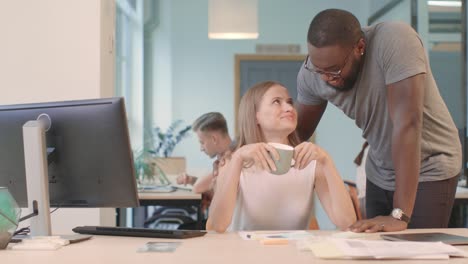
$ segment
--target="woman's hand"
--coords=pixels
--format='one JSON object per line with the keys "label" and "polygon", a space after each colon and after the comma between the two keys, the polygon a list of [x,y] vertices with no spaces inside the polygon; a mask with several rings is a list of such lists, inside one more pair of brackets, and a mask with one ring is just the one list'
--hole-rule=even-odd
{"label": "woman's hand", "polygon": [[295,147],[294,152],[294,156],[295,162],[294,167],[297,169],[304,169],[312,160],[316,160],[320,162],[325,159],[327,154],[326,154],[324,150],[318,146],[310,142],[303,142]]}
{"label": "woman's hand", "polygon": [[262,169],[270,172],[276,170],[276,167],[273,158],[276,160],[279,160],[279,155],[275,148],[271,146],[266,143],[257,143],[245,145],[237,150],[234,154],[238,156],[246,166],[250,167],[250,166],[254,165]]}

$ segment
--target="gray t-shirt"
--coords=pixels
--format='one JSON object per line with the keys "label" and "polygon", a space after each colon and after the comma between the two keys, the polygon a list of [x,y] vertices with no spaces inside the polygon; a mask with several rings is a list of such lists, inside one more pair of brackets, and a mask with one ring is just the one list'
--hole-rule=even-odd
{"label": "gray t-shirt", "polygon": [[418,74],[425,73],[423,123],[421,139],[421,167],[419,181],[436,181],[450,178],[459,174],[461,167],[461,146],[458,136],[458,131],[440,94],[430,69],[428,58],[418,35],[411,27],[406,24],[398,22],[384,22],[370,27],[363,28],[366,42],[366,47],[364,61],[360,72],[352,89],[347,91],[337,91],[322,80],[318,74],[312,73],[302,67],[298,75],[298,102],[307,105],[317,105],[328,101],[338,107],[362,129],[362,135],[369,143],[370,147],[366,167],[366,174],[369,181],[386,190],[395,190],[395,172],[391,154],[392,122],[389,115],[386,93],[387,89],[386,85],[397,82]]}

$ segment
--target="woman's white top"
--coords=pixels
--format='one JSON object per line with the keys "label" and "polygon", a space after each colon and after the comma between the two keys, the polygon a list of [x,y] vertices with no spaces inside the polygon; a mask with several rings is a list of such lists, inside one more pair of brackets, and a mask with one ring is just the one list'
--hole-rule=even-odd
{"label": "woman's white top", "polygon": [[241,173],[236,206],[231,223],[228,229],[229,231],[250,230],[301,230],[308,229],[313,207],[313,194],[315,175],[316,161],[314,160],[305,168],[301,170],[291,168],[285,175],[275,175],[263,170],[262,171],[251,168],[243,169]]}

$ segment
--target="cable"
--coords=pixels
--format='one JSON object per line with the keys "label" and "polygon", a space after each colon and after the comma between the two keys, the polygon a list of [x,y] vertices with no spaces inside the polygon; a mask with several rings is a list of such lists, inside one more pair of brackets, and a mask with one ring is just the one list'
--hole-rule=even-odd
{"label": "cable", "polygon": [[13,236],[20,235],[28,235],[30,233],[30,229],[29,226],[27,227],[25,227],[18,230],[13,233]]}
{"label": "cable", "polygon": [[[28,227],[25,227],[15,231],[13,234],[13,236],[20,235],[27,235],[29,234],[31,230],[30,231],[30,226],[26,226]],[[62,207],[57,207],[51,211],[50,212],[51,215],[53,213]]]}
{"label": "cable", "polygon": [[54,213],[56,211],[62,207],[57,207],[51,211],[50,214]]}

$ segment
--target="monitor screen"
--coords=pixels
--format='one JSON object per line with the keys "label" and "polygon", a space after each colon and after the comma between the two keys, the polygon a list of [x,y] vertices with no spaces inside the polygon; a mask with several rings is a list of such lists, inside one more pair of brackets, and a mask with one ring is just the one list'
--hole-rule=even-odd
{"label": "monitor screen", "polygon": [[0,106],[0,185],[8,188],[13,196],[21,207],[27,207],[27,197],[22,127],[28,121],[37,119],[39,115],[44,114],[49,115],[51,122],[50,129],[45,133],[48,156],[48,171],[50,206],[56,207],[138,207],[138,200],[135,175],[123,98],[109,98],[99,99]]}

